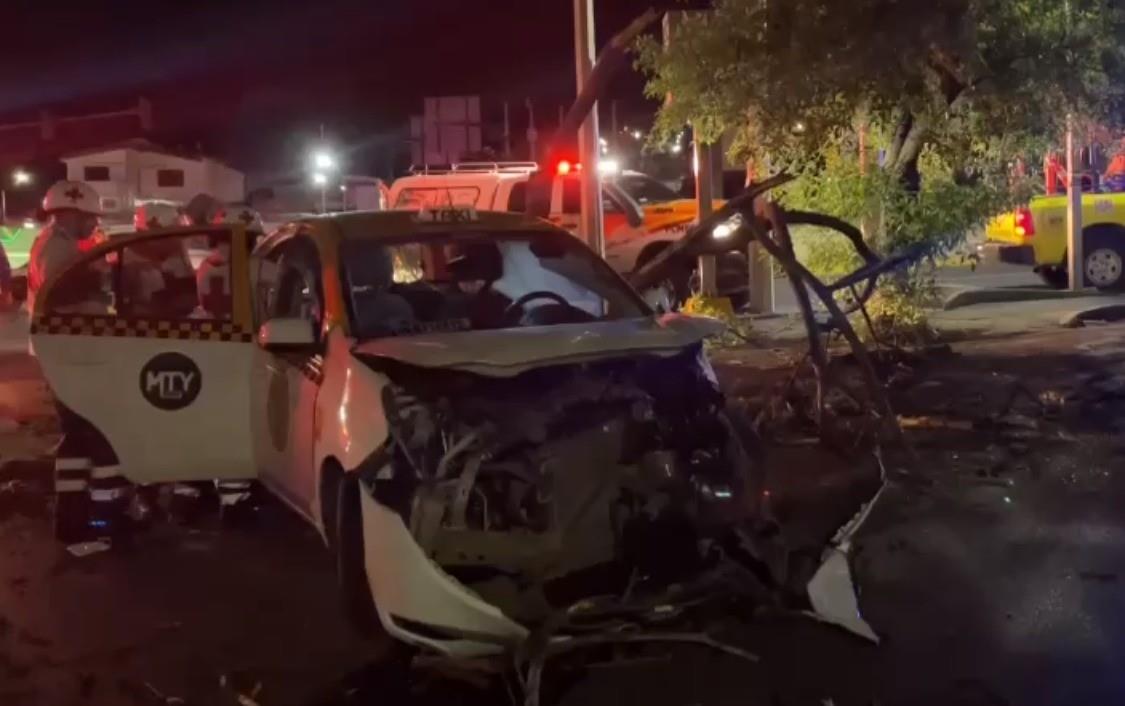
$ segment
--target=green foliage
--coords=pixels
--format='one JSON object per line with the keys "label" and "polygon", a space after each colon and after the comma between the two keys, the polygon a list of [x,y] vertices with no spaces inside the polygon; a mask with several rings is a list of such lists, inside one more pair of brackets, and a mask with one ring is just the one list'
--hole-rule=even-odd
{"label": "green foliage", "polygon": [[752,325],[749,320],[738,318],[734,313],[730,300],[722,297],[716,298],[706,297],[698,294],[690,297],[681,308],[681,313],[698,316],[704,316],[718,319],[726,325],[726,329],[720,334],[707,341],[708,347],[728,347],[746,343],[751,333]]}
{"label": "green foliage", "polygon": [[993,141],[1058,133],[1067,110],[1099,120],[1117,119],[1125,73],[1125,7],[1113,0],[831,0],[714,0],[711,11],[686,14],[667,48],[649,37],[638,44],[638,65],[649,75],[648,94],[656,99],[672,98],[658,116],[657,134],[667,137],[689,123],[704,140],[713,141],[728,128],[740,128],[743,148],[780,165],[815,157],[826,138],[851,130],[858,115],[871,124],[898,128],[906,115],[918,138],[970,150]]}
{"label": "green foliage", "polygon": [[923,277],[903,280],[894,280],[878,288],[866,304],[867,319],[860,311],[851,316],[852,325],[863,340],[904,348],[917,347],[933,342],[938,335],[929,323],[927,302],[934,296],[932,277]]}
{"label": "green foliage", "polygon": [[[686,13],[667,46],[649,37],[637,43],[637,65],[648,74],[647,94],[666,101],[657,118],[653,140],[666,140],[690,123],[697,138],[712,143],[725,134],[734,134],[733,153],[766,166],[768,172],[788,171],[799,177],[780,194],[785,206],[825,212],[861,225],[867,240],[882,254],[892,254],[914,245],[924,245],[931,258],[941,260],[957,249],[968,232],[1030,195],[1030,184],[1010,181],[1008,165],[1017,156],[1035,164],[1047,146],[1059,143],[1068,112],[1084,123],[1115,127],[1125,115],[1125,1],[1108,0],[715,0],[710,11]],[[876,326],[902,327],[905,336],[920,336],[928,330],[921,307],[927,301],[925,266],[883,287],[870,304]],[[809,229],[793,233],[798,256],[815,273],[829,280],[853,269],[859,260],[843,237]],[[866,161],[861,165],[859,135],[865,135]]]}

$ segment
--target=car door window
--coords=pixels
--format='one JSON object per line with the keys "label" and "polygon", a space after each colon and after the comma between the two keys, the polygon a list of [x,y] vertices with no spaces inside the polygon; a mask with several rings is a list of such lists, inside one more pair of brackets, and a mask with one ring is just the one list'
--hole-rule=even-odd
{"label": "car door window", "polygon": [[276,272],[273,285],[269,288],[267,318],[301,318],[310,322],[314,331],[319,333],[323,320],[323,293],[319,258],[312,242],[301,237],[280,246],[276,253]]}
{"label": "car door window", "polygon": [[209,234],[190,234],[133,240],[88,261],[67,272],[50,291],[45,307],[48,313],[115,315],[120,317],[168,320],[200,319],[226,321],[232,318],[232,305],[230,252],[231,236],[227,231]]}
{"label": "car door window", "polygon": [[70,270],[51,287],[47,294],[44,309],[48,314],[68,314],[111,315],[116,313],[114,286],[114,269],[106,259],[98,258],[81,264]]}

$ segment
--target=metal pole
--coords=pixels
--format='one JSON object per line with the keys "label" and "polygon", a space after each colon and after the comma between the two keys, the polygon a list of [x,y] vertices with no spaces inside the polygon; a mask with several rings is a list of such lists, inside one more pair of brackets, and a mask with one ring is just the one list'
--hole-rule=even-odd
{"label": "metal pole", "polygon": [[1082,197],[1080,176],[1076,167],[1072,116],[1068,114],[1066,126],[1067,209],[1067,251],[1068,257],[1067,266],[1069,290],[1077,291],[1084,288],[1084,281],[1082,229]]}
{"label": "metal pole", "polygon": [[508,101],[503,101],[503,126],[504,148],[504,155],[505,159],[511,159],[511,145],[510,132],[509,109]]}
{"label": "metal pole", "polygon": [[[713,176],[714,172],[713,159],[714,151],[710,145],[703,144],[696,138],[693,142],[694,146],[696,195],[698,219],[702,220],[713,212],[714,189]],[[704,255],[699,258],[699,269],[701,294],[706,297],[713,297],[717,295],[716,276],[716,258],[712,255]]]}
{"label": "metal pole", "polygon": [[0,189],[0,225],[6,225],[7,221],[6,190],[7,189]]}
{"label": "metal pole", "polygon": [[[585,167],[580,171],[581,189],[581,207],[580,234],[594,251],[604,257],[605,251],[602,229],[602,204],[598,166],[600,154],[599,150],[598,109],[595,101],[580,129],[578,143],[580,163]],[[589,79],[595,58],[595,38],[593,0],[574,0],[575,36],[575,50],[577,89],[580,94]]]}
{"label": "metal pole", "polygon": [[537,150],[537,140],[538,134],[535,125],[533,107],[531,100],[527,97],[525,104],[528,114],[528,127],[526,133],[526,137],[528,144],[528,158],[531,162],[540,159]]}

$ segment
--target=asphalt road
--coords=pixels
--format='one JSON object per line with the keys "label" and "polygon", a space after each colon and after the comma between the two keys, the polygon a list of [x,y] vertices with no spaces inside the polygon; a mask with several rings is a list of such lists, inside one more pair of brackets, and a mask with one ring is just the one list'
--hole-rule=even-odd
{"label": "asphalt road", "polygon": [[[762,657],[756,666],[696,648],[670,649],[662,659],[591,668],[562,690],[562,704],[726,705],[852,704],[969,706],[1125,703],[1125,572],[1125,442],[1125,327],[1109,326],[1073,331],[1051,330],[960,346],[960,354],[926,363],[893,388],[900,414],[939,422],[908,430],[919,459],[891,463],[895,484],[860,536],[856,565],[863,612],[883,639],[878,647],[808,619],[730,616],[742,644]],[[33,361],[16,352],[0,358],[0,452],[0,703],[4,706],[155,704],[240,704],[237,692],[257,694],[240,706],[368,704],[507,703],[506,694],[415,674],[413,690],[403,691],[404,670],[377,668],[377,652],[352,636],[339,617],[330,560],[316,535],[277,504],[265,503],[255,527],[222,531],[211,520],[194,529],[162,526],[112,550],[78,559],[49,539],[46,508],[51,466],[43,461],[54,439],[47,398]],[[797,442],[771,448],[769,472],[785,531],[814,541],[840,523],[872,487],[871,469]],[[769,351],[741,351],[720,355],[717,370],[730,397],[749,401],[786,374]],[[1061,414],[1040,418],[1035,399],[1044,391],[1067,401]],[[1003,422],[1010,399],[1019,415]]]}

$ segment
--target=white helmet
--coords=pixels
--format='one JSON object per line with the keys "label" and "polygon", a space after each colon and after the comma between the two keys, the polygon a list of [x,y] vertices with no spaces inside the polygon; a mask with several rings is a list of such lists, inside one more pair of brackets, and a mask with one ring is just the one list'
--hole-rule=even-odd
{"label": "white helmet", "polygon": [[177,226],[180,215],[180,209],[172,203],[155,201],[140,204],[136,207],[134,215],[134,226],[137,231],[167,228]]}
{"label": "white helmet", "polygon": [[260,214],[256,210],[249,207],[232,204],[228,206],[226,210],[227,218],[226,222],[232,224],[242,224],[248,232],[255,233],[264,233],[264,226]]}
{"label": "white helmet", "polygon": [[42,210],[48,214],[59,211],[72,210],[97,216],[102,215],[99,196],[93,188],[84,182],[63,180],[57,182],[48,189],[42,203]]}

